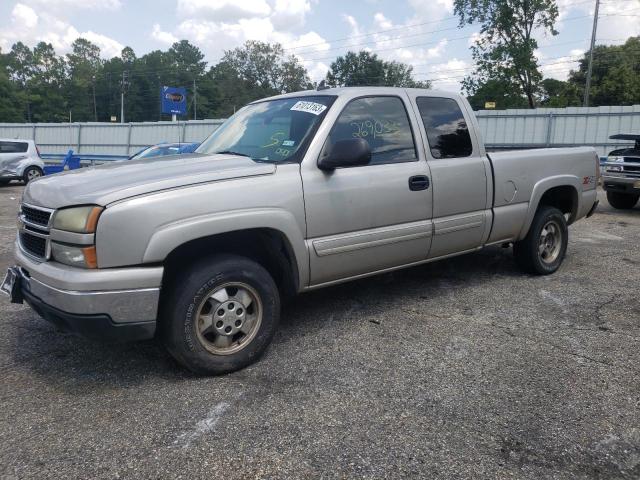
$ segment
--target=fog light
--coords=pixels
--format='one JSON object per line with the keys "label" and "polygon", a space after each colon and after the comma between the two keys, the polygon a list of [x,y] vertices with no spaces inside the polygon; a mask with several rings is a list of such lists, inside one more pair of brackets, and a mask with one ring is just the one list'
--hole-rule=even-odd
{"label": "fog light", "polygon": [[53,242],[51,244],[51,252],[54,260],[66,265],[82,268],[86,268],[93,269],[97,268],[97,259],[95,246],[81,247]]}

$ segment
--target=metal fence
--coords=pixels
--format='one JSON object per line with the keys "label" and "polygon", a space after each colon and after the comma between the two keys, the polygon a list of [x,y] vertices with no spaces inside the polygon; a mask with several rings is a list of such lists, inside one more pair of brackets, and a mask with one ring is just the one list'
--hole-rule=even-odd
{"label": "metal fence", "polygon": [[611,140],[609,136],[619,133],[640,133],[640,105],[632,106],[608,106],[596,107],[542,108],[533,110],[517,109],[497,111],[485,110],[476,112],[485,143],[489,149],[513,149],[574,146],[594,146],[601,156],[606,156],[609,151],[624,145],[633,145],[628,142]]}
{"label": "metal fence", "polygon": [[66,153],[70,149],[81,156],[102,156],[106,161],[109,156],[126,157],[147,146],[163,142],[201,142],[225,120],[195,120],[175,122],[147,122],[116,124],[112,123],[78,123],[0,124],[0,138],[34,139],[42,153],[54,156]]}
{"label": "metal fence", "polygon": [[[640,133],[640,105],[629,106],[546,108],[532,110],[520,109],[491,111],[485,110],[476,112],[485,143],[490,150],[573,146],[587,145],[596,147],[602,157],[612,149],[629,143],[609,140],[610,135],[618,133]],[[103,123],[17,124],[0,124],[0,138],[34,139],[42,152],[54,159],[72,149],[83,158],[101,161],[128,156],[147,146],[163,142],[198,142],[203,140],[221,124],[224,119],[172,122],[146,122],[121,124]]]}

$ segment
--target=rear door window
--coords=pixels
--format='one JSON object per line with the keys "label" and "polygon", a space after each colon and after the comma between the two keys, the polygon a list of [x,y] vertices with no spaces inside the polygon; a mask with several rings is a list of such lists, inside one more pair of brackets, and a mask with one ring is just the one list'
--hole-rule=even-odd
{"label": "rear door window", "polygon": [[368,142],[372,152],[371,164],[382,164],[417,161],[417,157],[412,130],[404,104],[399,97],[386,96],[358,98],[350,102],[340,114],[329,136],[328,141],[332,145],[339,141],[355,138],[362,138]]}
{"label": "rear door window", "polygon": [[24,142],[10,142],[4,141],[0,143],[0,153],[22,153],[27,152],[28,148],[28,143]]}
{"label": "rear door window", "polygon": [[451,98],[429,97],[418,97],[416,100],[419,112],[426,132],[431,153],[435,159],[448,158],[467,157],[472,154],[473,148],[467,124],[463,114],[457,102]]}

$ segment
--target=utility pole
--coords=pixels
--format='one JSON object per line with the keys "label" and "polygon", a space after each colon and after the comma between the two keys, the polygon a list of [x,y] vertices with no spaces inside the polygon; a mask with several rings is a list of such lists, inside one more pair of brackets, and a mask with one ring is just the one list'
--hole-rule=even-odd
{"label": "utility pole", "polygon": [[128,85],[128,74],[129,74],[128,70],[124,70],[122,73],[121,94],[121,108],[120,123],[124,123],[124,102],[125,90],[127,89]]}
{"label": "utility pole", "polygon": [[94,121],[97,122],[97,112],[96,97],[95,82],[96,78],[94,74],[92,77],[93,97],[94,117]]}
{"label": "utility pole", "polygon": [[158,121],[162,121],[162,90],[161,77],[159,73],[157,73],[158,84],[159,100],[158,109],[159,107],[158,114]]}
{"label": "utility pole", "polygon": [[589,107],[589,97],[591,81],[593,64],[594,49],[595,45],[597,28],[598,16],[600,0],[596,0],[594,15],[592,32],[590,48],[588,69],[586,79],[585,91],[584,98],[584,107]]}
{"label": "utility pole", "polygon": [[194,77],[193,81],[194,107],[193,119],[196,120],[197,118],[197,92],[196,81]]}

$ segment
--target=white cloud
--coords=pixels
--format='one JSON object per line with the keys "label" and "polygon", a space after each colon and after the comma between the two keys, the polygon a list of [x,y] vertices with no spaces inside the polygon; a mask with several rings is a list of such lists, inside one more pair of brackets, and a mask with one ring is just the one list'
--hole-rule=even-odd
{"label": "white cloud", "polygon": [[[67,0],[47,0],[46,5],[41,6],[37,10],[24,3],[17,3],[12,10],[8,29],[4,28],[0,33],[0,47],[4,51],[8,51],[14,43],[20,41],[30,46],[34,46],[41,41],[51,43],[58,54],[64,54],[70,52],[72,42],[81,37],[85,38],[100,47],[102,56],[108,58],[119,55],[124,46],[119,42],[107,36],[89,30],[82,32],[58,16],[57,12],[53,12],[54,7],[63,5]],[[105,7],[118,8],[119,1],[112,0],[103,2]],[[40,3],[40,0],[32,1],[26,0],[26,2],[36,5]],[[87,0],[83,5],[94,3],[94,0]]]}
{"label": "white cloud", "polygon": [[[441,63],[430,66],[427,72],[427,77],[433,81],[433,88],[440,90],[451,91],[460,91],[460,82],[463,76],[470,71],[470,65],[463,60],[455,58],[443,63]],[[419,76],[418,80],[423,80],[425,79]]]}
{"label": "white cloud", "polygon": [[312,79],[317,81],[324,77],[328,68],[322,61],[313,61],[306,58],[327,50],[331,47],[319,34],[313,31],[298,33],[304,25],[306,16],[311,11],[311,4],[318,0],[251,0],[242,2],[229,0],[178,0],[178,12],[182,19],[171,31],[163,30],[159,24],[154,25],[150,35],[155,41],[165,46],[179,39],[189,40],[201,48],[207,61],[212,64],[218,62],[225,51],[238,47],[248,40],[254,40],[272,43],[280,43],[288,55],[295,54],[307,69]]}
{"label": "white cloud", "polygon": [[168,32],[162,30],[159,24],[154,24],[153,29],[151,35],[153,39],[167,46],[169,46],[178,41],[178,38],[173,35],[172,33]]}
{"label": "white cloud", "polygon": [[542,60],[540,70],[545,78],[551,78],[566,81],[571,70],[577,69],[579,61],[584,55],[585,51],[580,49],[574,49],[569,52],[569,55],[558,58],[549,59],[545,61],[543,56],[537,56],[538,60]]}
{"label": "white cloud", "polygon": [[21,3],[17,3],[14,7],[11,14],[12,18],[12,22],[17,26],[23,27],[27,29],[33,28],[37,25],[38,21],[38,16],[34,10],[30,7]]}
{"label": "white cloud", "polygon": [[119,0],[40,0],[25,0],[30,4],[40,8],[44,8],[50,11],[54,11],[63,12],[70,9],[103,10],[119,10],[122,6],[122,2]]}
{"label": "white cloud", "polygon": [[308,0],[276,0],[271,18],[271,20],[276,30],[282,31],[286,31],[298,28],[304,25],[306,15],[311,11],[311,2]]}
{"label": "white cloud", "polygon": [[[125,46],[119,42],[109,37],[89,30],[81,33],[78,36],[86,39],[95,44],[100,48],[102,57],[105,58],[111,58],[116,56],[120,56],[122,50]],[[69,27],[74,30],[73,27]]]}
{"label": "white cloud", "polygon": [[[447,65],[460,68],[468,66],[464,61],[455,59],[443,64],[433,63],[443,57],[450,47],[450,41],[429,30],[438,29],[438,22],[453,13],[453,0],[436,0],[428,2],[421,0],[407,0],[415,12],[402,23],[394,23],[381,12],[374,12],[370,29],[364,27],[351,15],[342,15],[343,20],[350,28],[350,39],[331,45],[330,52],[320,57],[314,57],[328,62],[332,55],[342,55],[349,50],[355,51],[362,50],[369,51],[388,61],[399,61],[413,66],[416,80],[425,80],[443,76]],[[454,81],[437,82],[440,87],[448,87],[459,91],[459,82]],[[455,23],[451,27],[456,28]]]}
{"label": "white cloud", "polygon": [[[640,3],[636,0],[614,0],[616,1],[601,2],[600,5],[597,34],[597,40],[603,43],[623,43],[628,37],[640,35],[640,25],[637,15],[640,15]],[[558,0],[560,15],[557,29],[561,30],[564,26],[563,21],[569,17],[574,17],[582,15],[594,15],[594,3],[591,2],[587,3],[581,2],[577,3],[573,0]],[[591,34],[590,28],[587,35]]]}
{"label": "white cloud", "polygon": [[426,56],[426,58],[431,59],[438,58],[441,56],[445,49],[448,44],[448,40],[445,38],[441,40],[440,40],[436,46],[431,48],[427,49]]}
{"label": "white cloud", "polygon": [[391,29],[393,25],[394,24],[383,15],[385,14],[380,13],[376,13],[374,16],[374,22],[379,29],[386,30]]}
{"label": "white cloud", "polygon": [[178,14],[184,18],[189,18],[196,17],[200,19],[206,19],[221,22],[225,22],[236,21],[240,19],[269,16],[272,10],[269,4],[264,0],[178,0],[177,9]]}

